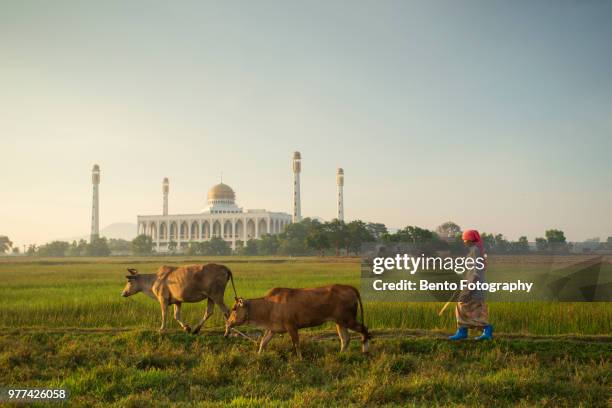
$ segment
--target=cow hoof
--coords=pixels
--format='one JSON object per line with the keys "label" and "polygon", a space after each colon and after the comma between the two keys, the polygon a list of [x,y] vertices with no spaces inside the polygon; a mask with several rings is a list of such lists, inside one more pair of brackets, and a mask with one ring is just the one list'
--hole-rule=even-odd
{"label": "cow hoof", "polygon": [[192,331],[191,327],[187,325],[183,327],[183,330],[187,333],[191,333]]}

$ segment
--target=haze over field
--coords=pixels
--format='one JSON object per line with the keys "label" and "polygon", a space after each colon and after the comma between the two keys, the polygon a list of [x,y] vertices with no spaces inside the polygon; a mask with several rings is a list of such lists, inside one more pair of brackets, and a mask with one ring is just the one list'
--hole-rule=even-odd
{"label": "haze over field", "polygon": [[335,169],[345,168],[345,212],[347,220],[360,219],[401,227],[412,224],[431,229],[450,219],[465,227],[506,234],[510,238],[542,236],[547,228],[560,228],[571,241],[612,235],[612,80],[612,2],[404,2],[238,2],[232,3],[182,2],[180,6],[166,2],[27,2],[11,0],[0,3],[0,172],[3,176],[0,235],[8,235],[17,246],[88,233],[91,207],[91,166],[101,164],[101,225],[135,221],[138,214],[161,214],[161,180],[170,177],[170,213],[197,213],[205,206],[206,191],[221,178],[235,189],[239,206],[289,212],[291,193],[291,157],[294,150],[302,151],[302,214],[330,219],[335,215]]}

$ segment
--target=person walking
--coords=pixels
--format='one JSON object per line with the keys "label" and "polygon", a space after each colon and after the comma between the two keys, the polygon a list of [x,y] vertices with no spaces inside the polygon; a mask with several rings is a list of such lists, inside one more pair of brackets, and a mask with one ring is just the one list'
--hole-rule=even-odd
{"label": "person walking", "polygon": [[[448,338],[451,340],[462,340],[468,338],[468,329],[473,328],[481,328],[484,332],[474,340],[491,340],[493,337],[493,328],[488,319],[488,308],[485,302],[485,293],[481,290],[469,290],[467,287],[459,293],[458,300],[455,310],[458,328],[456,333]],[[486,256],[483,243],[478,230],[467,230],[463,232],[462,237],[465,245],[469,248],[469,252],[466,258],[474,258],[474,267],[465,271],[463,279],[470,283],[485,282]],[[480,263],[475,261],[478,257],[482,258]],[[482,268],[477,267],[482,264]]]}

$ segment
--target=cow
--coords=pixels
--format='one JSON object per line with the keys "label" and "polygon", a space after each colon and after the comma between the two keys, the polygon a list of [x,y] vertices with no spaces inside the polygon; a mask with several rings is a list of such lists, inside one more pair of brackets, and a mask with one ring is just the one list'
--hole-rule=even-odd
{"label": "cow", "polygon": [[[224,303],[224,294],[227,283],[230,279],[236,299],[237,297],[232,272],[224,265],[211,263],[204,265],[191,265],[178,267],[165,265],[160,267],[156,274],[139,274],[136,269],[128,268],[127,283],[122,293],[122,297],[128,297],[141,292],[160,303],[162,320],[160,332],[164,332],[166,328],[166,313],[168,305],[174,305],[174,318],[186,333],[198,334],[202,326],[213,313],[215,304],[221,309],[226,320],[230,311]],[[190,326],[181,320],[181,303],[192,303],[199,302],[205,299],[209,300],[204,316],[193,330]]]}
{"label": "cow", "polygon": [[[294,352],[301,358],[298,329],[317,326],[332,320],[335,324],[341,344],[340,352],[347,350],[350,340],[349,329],[361,334],[362,348],[363,353],[368,353],[368,342],[371,336],[363,322],[363,308],[359,292],[356,288],[346,285],[335,284],[327,286],[312,288],[295,289],[287,288],[272,288],[264,297],[253,299],[238,298],[232,308],[226,323],[225,337],[229,334],[229,330],[235,326],[251,324],[265,330],[259,346],[258,354],[262,352],[275,333],[289,332],[294,348]],[[361,312],[361,324],[357,320],[357,311],[358,305]]]}

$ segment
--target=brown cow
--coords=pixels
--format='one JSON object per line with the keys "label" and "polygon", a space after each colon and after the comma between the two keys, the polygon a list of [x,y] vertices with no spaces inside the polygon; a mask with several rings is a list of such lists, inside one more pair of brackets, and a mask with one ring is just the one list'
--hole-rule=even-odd
{"label": "brown cow", "polygon": [[[276,288],[270,290],[263,298],[247,299],[238,298],[232,309],[226,324],[226,337],[232,327],[248,323],[266,330],[259,345],[260,354],[275,333],[288,332],[291,337],[296,353],[300,356],[298,329],[317,326],[329,321],[335,322],[337,330],[341,343],[341,351],[347,350],[350,339],[348,328],[361,334],[363,353],[368,352],[368,341],[371,337],[367,327],[363,325],[363,309],[359,291],[352,286],[335,284],[328,286],[302,289]],[[361,311],[362,323],[357,322],[357,311],[358,305]]]}
{"label": "brown cow", "polygon": [[[141,292],[158,301],[161,307],[162,321],[160,332],[164,331],[166,327],[166,312],[168,305],[174,305],[174,317],[184,331],[197,334],[205,322],[213,313],[215,304],[223,311],[226,320],[229,314],[229,310],[224,303],[224,294],[227,282],[231,280],[233,289],[236,294],[232,273],[226,266],[212,263],[204,265],[194,265],[177,267],[171,266],[161,266],[156,274],[139,274],[136,269],[128,268],[130,275],[126,276],[128,282],[122,293],[123,298]],[[204,316],[192,331],[190,326],[181,320],[181,304],[199,302],[208,298],[207,308]]]}

